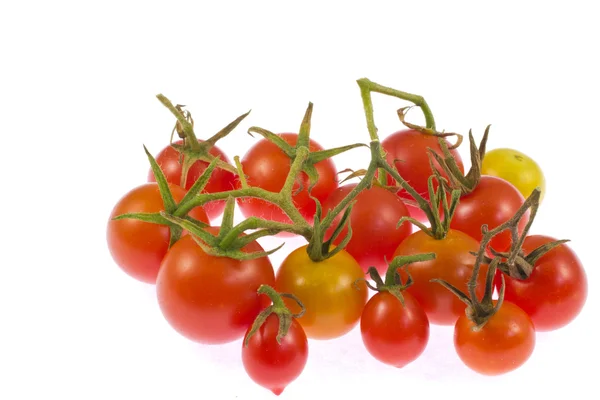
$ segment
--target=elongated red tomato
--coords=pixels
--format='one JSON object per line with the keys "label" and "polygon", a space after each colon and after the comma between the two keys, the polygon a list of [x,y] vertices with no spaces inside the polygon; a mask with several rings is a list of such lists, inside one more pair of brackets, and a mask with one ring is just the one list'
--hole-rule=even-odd
{"label": "elongated red tomato", "polygon": [[[168,182],[180,186],[182,173],[182,165],[180,161],[181,155],[175,148],[169,145],[159,152],[156,159]],[[234,189],[235,185],[236,177],[233,173],[217,167],[213,171],[209,180],[202,193],[212,193],[226,191]],[[198,159],[190,168],[187,175],[185,189],[189,190],[206,169],[209,163]],[[206,203],[203,207],[211,220],[216,218],[222,214],[225,206],[225,201],[213,201],[215,202]],[[212,156],[219,157],[223,162],[231,163],[224,152],[216,146],[213,146],[209,152]],[[151,168],[148,173],[148,181],[152,183],[156,181]],[[175,144],[181,144],[184,142],[180,140]]]}
{"label": "elongated red tomato", "polygon": [[412,295],[403,291],[404,305],[395,296],[388,292],[378,292],[368,301],[363,310],[360,326],[362,339],[366,348],[373,357],[384,363],[400,368],[417,359],[424,351],[429,339],[429,322],[426,314]]}
{"label": "elongated red tomato", "polygon": [[[564,243],[544,254],[535,264],[530,277],[524,280],[515,279],[505,275],[505,299],[521,307],[531,318],[535,326],[536,331],[548,331],[560,328],[568,324],[579,315],[586,301],[588,289],[586,273],[577,255]],[[557,240],[551,237],[540,235],[527,236],[522,247],[526,255],[540,246]],[[496,286],[500,288],[501,282],[500,275],[496,276]]]}
{"label": "elongated red tomato", "polygon": [[[161,262],[169,247],[170,230],[167,226],[130,219],[112,220],[116,216],[129,213],[155,213],[164,210],[164,206],[157,183],[147,183],[133,189],[120,199],[111,212],[107,228],[107,237],[108,247],[111,255],[119,267],[129,275],[140,281],[148,283],[155,283]],[[194,218],[208,224],[209,220],[202,207],[196,207],[188,214]],[[178,203],[185,196],[185,192],[181,187],[174,185],[169,185],[174,200]]]}
{"label": "elongated red tomato", "polygon": [[[522,194],[510,183],[500,178],[489,176],[481,176],[479,183],[471,193],[462,196],[450,224],[451,228],[468,234],[480,242],[482,236],[481,229],[482,225],[487,224],[489,229],[494,229],[514,216],[525,200]],[[491,248],[501,252],[507,251],[511,244],[511,236],[509,231],[504,231],[493,238],[490,243]],[[522,232],[529,218],[529,210],[518,224],[518,232]]]}
{"label": "elongated red tomato", "polygon": [[[353,283],[364,277],[363,271],[350,254],[343,250],[331,257],[319,262],[312,261],[307,254],[307,246],[305,245],[291,252],[282,263],[277,272],[276,279],[276,288],[279,292],[295,294],[305,306],[306,311],[299,321],[309,338],[318,339],[330,339],[342,336],[351,330],[358,322],[367,299],[367,288],[364,282],[359,282],[356,289]],[[284,300],[291,313],[300,313],[300,308],[295,301]]]}
{"label": "elongated red tomato", "polygon": [[[286,387],[300,375],[306,364],[308,356],[308,343],[306,335],[303,329],[296,319],[292,319],[290,327],[287,333],[279,344],[276,339],[279,327],[279,317],[275,314],[270,314],[264,323],[250,338],[247,347],[242,345],[242,360],[245,370],[254,382],[270,390],[276,395],[280,395]],[[250,327],[246,335],[250,332]]]}
{"label": "elongated red tomato", "polygon": [[[465,304],[453,294],[441,285],[430,281],[434,279],[441,279],[453,285],[463,292],[467,292],[467,284],[472,275],[476,257],[470,253],[479,251],[479,244],[476,240],[464,233],[450,229],[444,239],[435,239],[420,230],[412,234],[399,245],[393,256],[405,256],[432,252],[436,254],[436,259],[409,264],[406,268],[415,282],[405,290],[415,297],[426,313],[431,323],[442,325],[454,325],[458,318],[464,315]],[[476,291],[479,297],[483,296],[487,269],[487,265],[482,265],[478,275]],[[400,270],[400,275],[406,280],[407,276],[404,270]]]}
{"label": "elongated red tomato", "polygon": [[533,323],[527,314],[517,306],[512,303],[505,301],[496,314],[494,314],[480,330],[473,331],[473,323],[464,315],[459,318],[455,325],[454,342],[457,353],[461,360],[471,369],[484,375],[500,375],[516,369],[525,363],[533,352],[535,345],[535,331]]}
{"label": "elongated red tomato", "polygon": [[[162,262],[156,284],[157,295],[160,308],[165,318],[172,327],[182,335],[193,341],[206,344],[215,344],[231,342],[242,337],[261,310],[269,304],[269,300],[256,293],[261,284],[274,285],[274,273],[272,265],[267,257],[241,261],[225,257],[212,256],[204,252],[191,236],[187,235],[178,241],[168,252]],[[258,242],[252,242],[241,250],[245,252],[263,251]],[[216,232],[217,228],[211,228],[211,232]]]}
{"label": "elongated red tomato", "polygon": [[[409,215],[407,208],[397,195],[379,186],[373,186],[369,189],[364,190],[356,196],[350,219],[350,224],[352,228],[352,236],[345,249],[360,265],[365,273],[370,266],[375,266],[383,275],[387,269],[386,259],[390,262],[396,248],[412,231],[412,225],[407,222],[396,228],[397,224],[401,218]],[[323,205],[323,215],[332,210],[355,188],[357,184],[347,184],[336,189],[328,198]],[[341,212],[327,232],[326,238],[330,238],[341,217]],[[341,234],[333,241],[337,245],[343,240],[347,233],[347,227],[345,227]]]}
{"label": "elongated red tomato", "polygon": [[[433,173],[430,166],[428,153],[430,149],[436,153],[443,157],[443,154],[438,141],[438,137],[432,135],[424,134],[416,130],[410,129],[406,129],[394,133],[386,137],[382,142],[382,147],[386,154],[386,159],[388,163],[396,168],[401,176],[424,198],[429,199],[428,184],[428,179]],[[407,206],[412,217],[424,222],[428,221],[425,215],[421,209],[408,203]],[[464,173],[464,166],[460,155],[456,149],[450,150],[454,158],[461,173]],[[405,190],[401,189],[398,194],[403,200],[413,201],[413,198]],[[441,169],[438,163],[434,159],[434,166],[441,172],[443,177],[447,179],[446,175]],[[389,174],[388,177],[388,185],[398,185]]]}
{"label": "elongated red tomato", "polygon": [[[241,161],[249,186],[258,187],[271,191],[276,192],[281,190],[289,173],[291,160],[281,149],[271,142],[265,139],[261,139],[245,154]],[[255,216],[270,220],[282,222],[291,222],[288,216],[275,205],[257,198],[238,199],[238,204],[245,217]],[[335,167],[331,158],[314,164],[320,177],[310,194],[322,203],[338,185]],[[316,206],[315,202],[310,197],[308,192],[309,182],[307,175],[301,172],[300,178],[301,182],[296,182],[293,190],[294,194],[293,200],[296,207],[309,223],[313,222]],[[293,147],[297,142],[298,135],[293,133],[283,133],[278,135]],[[311,139],[309,145],[309,150],[313,152],[323,150],[319,144]]]}

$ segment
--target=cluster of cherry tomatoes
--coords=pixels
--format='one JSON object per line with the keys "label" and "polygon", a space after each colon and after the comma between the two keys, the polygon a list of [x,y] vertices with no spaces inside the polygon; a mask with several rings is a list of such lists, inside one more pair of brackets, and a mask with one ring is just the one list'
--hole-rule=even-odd
{"label": "cluster of cherry tomatoes", "polygon": [[[156,285],[156,293],[163,316],[178,333],[201,344],[222,344],[244,338],[241,356],[246,371],[254,381],[278,394],[303,371],[308,355],[308,339],[336,339],[359,325],[365,347],[377,360],[399,368],[419,358],[429,339],[430,324],[455,325],[455,350],[466,365],[481,374],[496,375],[516,369],[528,359],[535,346],[535,332],[559,329],[579,315],[587,296],[587,281],[583,266],[565,241],[528,233],[544,193],[544,177],[538,165],[527,156],[509,148],[486,151],[487,129],[479,146],[469,132],[471,167],[466,173],[458,148],[463,137],[455,134],[458,143],[452,145],[447,134],[437,132],[429,109],[422,98],[359,79],[370,134],[371,164],[351,166],[360,183],[342,183],[331,157],[360,145],[325,150],[309,136],[311,103],[298,133],[275,134],[255,126],[248,130],[263,137],[241,157],[232,161],[214,143],[242,122],[244,114],[206,142],[196,138],[190,114],[159,94],[159,100],[177,117],[176,130],[181,140],[169,144],[154,157],[146,150],[151,166],[146,182],[124,195],[113,208],[108,224],[107,239],[111,255],[121,269],[138,280]],[[403,109],[398,113],[406,128],[385,136],[380,142],[374,125],[371,92],[388,94],[415,102],[426,113],[426,128],[405,123]],[[269,235],[301,235],[309,243],[292,251],[276,269],[257,239]],[[233,225],[235,205],[245,217],[243,223]],[[221,226],[211,226],[211,222],[223,215]],[[369,297],[368,288],[377,292]]]}

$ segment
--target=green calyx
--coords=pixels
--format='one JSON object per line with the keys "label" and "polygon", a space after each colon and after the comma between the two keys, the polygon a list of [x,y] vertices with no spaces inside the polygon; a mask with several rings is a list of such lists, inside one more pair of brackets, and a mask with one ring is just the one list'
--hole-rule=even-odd
{"label": "green calyx", "polygon": [[[305,308],[301,301],[293,294],[283,293],[279,293],[271,287],[263,284],[259,288],[257,292],[259,294],[265,294],[271,299],[272,304],[264,310],[257,316],[244,340],[244,346],[247,347],[251,338],[266,321],[271,314],[276,314],[279,320],[279,326],[278,333],[276,337],[277,343],[281,344],[282,340],[287,334],[294,318],[299,318],[305,313]],[[301,310],[298,314],[293,314],[284,304],[283,297],[289,298],[295,301],[300,306]]]}
{"label": "green calyx", "polygon": [[414,283],[411,274],[405,269],[407,276],[407,280],[403,283],[400,273],[400,269],[404,268],[408,265],[417,262],[429,261],[435,259],[436,253],[424,253],[415,255],[401,256],[397,256],[389,263],[384,281],[375,267],[371,266],[366,272],[375,283],[374,287],[367,279],[361,278],[353,283],[356,288],[358,281],[364,281],[370,289],[379,292],[388,292],[395,296],[401,303],[404,307],[404,298],[402,292],[408,288]]}
{"label": "green calyx", "polygon": [[[471,165],[470,169],[466,175],[461,172],[455,159],[445,141],[441,138],[438,140],[443,153],[443,157],[436,153],[430,150],[430,154],[438,163],[449,178],[449,182],[445,182],[448,190],[459,189],[463,195],[471,193],[477,186],[481,177],[481,168],[483,159],[485,155],[490,126],[489,124],[486,128],[479,146],[476,145],[471,129],[469,132],[469,138]],[[440,172],[434,167],[435,175],[441,176]]]}
{"label": "green calyx", "polygon": [[434,136],[442,139],[452,137],[456,137],[456,143],[448,149],[455,149],[459,147],[462,143],[463,139],[463,135],[456,133],[439,132],[435,130],[435,127],[425,127],[410,123],[406,121],[406,112],[415,106],[407,106],[409,107],[404,107],[397,110],[398,117],[403,125],[410,129],[412,129],[427,135]]}

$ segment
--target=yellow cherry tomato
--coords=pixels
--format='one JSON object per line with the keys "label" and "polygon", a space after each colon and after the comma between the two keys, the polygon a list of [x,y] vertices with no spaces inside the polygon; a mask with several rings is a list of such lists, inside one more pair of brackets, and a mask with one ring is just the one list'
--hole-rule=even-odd
{"label": "yellow cherry tomato", "polygon": [[[355,327],[359,320],[368,296],[367,288],[364,281],[358,282],[355,288],[354,282],[365,277],[363,270],[355,259],[344,250],[325,260],[316,263],[310,259],[304,245],[290,253],[280,266],[276,275],[276,287],[279,292],[293,294],[300,299],[306,310],[303,316],[298,319],[308,337],[315,339],[330,339],[342,336]],[[300,312],[300,308],[294,301],[284,298],[287,307],[294,313]]]}
{"label": "yellow cherry tomato", "polygon": [[521,152],[513,149],[505,148],[499,148],[486,152],[482,163],[482,174],[494,176],[504,179],[514,185],[526,199],[538,186],[541,190],[540,203],[543,198],[545,193],[545,177],[540,167],[532,158]]}

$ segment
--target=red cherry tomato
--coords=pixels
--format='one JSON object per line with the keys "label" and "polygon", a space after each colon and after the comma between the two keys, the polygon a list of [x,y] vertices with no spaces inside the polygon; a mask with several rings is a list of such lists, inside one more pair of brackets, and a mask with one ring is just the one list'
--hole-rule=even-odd
{"label": "red cherry tomato", "polygon": [[429,339],[429,322],[426,314],[412,295],[403,291],[404,305],[395,296],[388,292],[378,292],[366,304],[362,314],[360,326],[363,343],[371,355],[381,362],[400,368],[417,359],[425,349]]}
{"label": "red cherry tomato", "polygon": [[[165,318],[173,328],[188,339],[205,344],[215,344],[231,342],[242,337],[260,311],[269,304],[269,300],[256,293],[261,284],[274,285],[274,270],[267,257],[244,261],[210,255],[204,252],[191,236],[187,235],[179,240],[168,252],[162,262],[156,284],[157,295],[160,308]],[[252,242],[242,250],[246,252],[264,251],[257,242]],[[211,228],[211,232],[216,232],[217,228]]]}
{"label": "red cherry tomato", "polygon": [[[169,247],[170,235],[170,228],[166,226],[132,219],[112,220],[116,216],[129,213],[155,213],[164,210],[164,206],[157,183],[147,183],[133,189],[120,199],[111,212],[107,228],[107,240],[110,253],[116,263],[129,275],[140,281],[148,283],[155,283],[160,264]],[[209,220],[202,207],[196,207],[188,214],[194,218],[208,224]],[[186,193],[180,186],[170,185],[170,189],[175,201],[180,202]]]}
{"label": "red cherry tomato", "polygon": [[[586,273],[576,254],[567,245],[562,244],[542,256],[535,264],[531,275],[526,280],[519,280],[505,275],[505,299],[521,307],[531,318],[537,331],[548,331],[557,329],[570,323],[581,311],[586,301],[588,288]],[[522,249],[527,254],[540,246],[556,240],[547,236],[533,235],[526,237]],[[500,275],[496,276],[496,286],[500,288],[501,282]]]}
{"label": "red cherry tomato", "polygon": [[[463,302],[441,285],[430,281],[434,279],[441,279],[453,285],[463,292],[467,292],[467,282],[470,280],[475,262],[475,256],[470,253],[479,251],[479,244],[476,240],[464,233],[450,229],[444,239],[436,240],[420,230],[412,234],[399,245],[392,257],[403,256],[432,252],[436,254],[436,259],[409,264],[406,268],[415,282],[404,291],[412,294],[426,312],[430,322],[434,324],[445,325],[453,325],[459,317],[463,316],[465,307]],[[478,277],[476,290],[479,298],[484,294],[487,265],[481,265]],[[400,274],[405,281],[407,277],[405,270],[400,270]]]}
{"label": "red cherry tomato", "polygon": [[[248,346],[242,346],[242,362],[247,373],[254,382],[270,390],[276,395],[280,395],[286,387],[300,375],[306,364],[308,356],[308,341],[303,328],[294,318],[287,333],[279,344],[276,339],[279,327],[279,317],[274,314],[270,314],[263,325],[251,336],[248,342]],[[250,327],[246,333],[246,337],[250,331]]]}
{"label": "red cherry tomato", "polygon": [[[180,161],[181,154],[173,147],[169,145],[162,150],[156,157],[156,160],[166,177],[168,182],[180,186],[182,173],[182,165]],[[202,192],[205,193],[213,193],[226,191],[234,189],[235,185],[236,177],[233,173],[217,167],[213,171],[207,184]],[[209,165],[207,162],[198,159],[190,168],[187,176],[185,189],[189,190],[202,174]],[[221,215],[225,206],[225,200],[206,203],[203,207],[211,221]],[[231,163],[222,150],[213,145],[209,152],[212,156],[219,157],[223,162]],[[152,169],[150,169],[147,178],[149,182],[156,182]],[[182,144],[183,140],[178,140],[176,144]]]}
{"label": "red cherry tomato", "polygon": [[[406,129],[394,133],[385,138],[382,142],[382,147],[386,154],[386,159],[388,163],[396,168],[401,176],[422,196],[429,201],[428,180],[433,173],[430,166],[428,153],[430,148],[436,153],[443,157],[443,154],[436,136],[425,134],[413,129]],[[425,215],[421,209],[410,204],[406,204],[412,217],[424,222],[428,221]],[[450,151],[456,161],[461,173],[464,173],[464,166],[460,155],[456,149]],[[405,190],[401,189],[398,194],[402,199],[413,201],[413,199]],[[438,170],[442,172],[442,176],[447,179],[447,175],[442,171],[437,161],[434,160],[434,164]],[[388,185],[397,185],[396,181],[388,174]],[[434,186],[438,186],[436,181]]]}
{"label": "red cherry tomato", "polygon": [[[481,228],[483,224],[487,224],[490,231],[513,217],[525,201],[523,195],[510,183],[500,178],[489,176],[481,176],[480,181],[475,189],[470,193],[462,196],[450,224],[451,228],[468,234],[480,242],[482,237]],[[511,236],[509,231],[504,231],[493,238],[490,243],[491,248],[501,252],[507,251],[511,244]],[[529,210],[517,225],[520,234],[528,221]]]}
{"label": "red cherry tomato", "polygon": [[474,332],[472,322],[464,315],[459,318],[455,326],[454,340],[455,348],[459,357],[468,367],[477,372],[486,375],[497,375],[509,372],[516,369],[525,363],[531,355],[535,346],[535,332],[533,323],[527,314],[516,305],[505,301],[496,314],[494,314],[480,330]]}
{"label": "red cherry tomato", "polygon": [[[388,267],[386,260],[391,261],[394,251],[398,246],[412,231],[412,225],[407,222],[397,228],[397,223],[401,218],[409,215],[407,208],[400,198],[393,193],[379,186],[373,186],[369,189],[364,190],[356,196],[350,219],[350,224],[352,228],[352,236],[345,250],[353,256],[362,268],[366,272],[370,266],[375,266],[380,273],[384,274]],[[352,191],[357,184],[349,184],[337,188],[327,199],[323,205],[323,217],[345,198]],[[341,212],[327,232],[326,239],[330,237],[341,218]],[[337,246],[347,234],[347,227],[341,233],[334,241]]]}
{"label": "red cherry tomato", "polygon": [[[280,191],[288,175],[291,163],[291,159],[279,148],[267,139],[262,139],[246,152],[241,162],[249,186],[258,187],[275,192]],[[254,198],[238,199],[238,204],[243,214],[247,218],[253,216],[280,222],[291,222],[288,216],[276,206],[266,201]],[[322,203],[338,185],[335,166],[330,158],[315,164],[320,178],[312,189],[310,194]],[[302,190],[293,196],[294,204],[309,223],[313,223],[316,206],[314,200],[310,198],[308,193],[309,181],[307,175],[301,172]],[[298,135],[293,133],[284,133],[279,135],[283,139],[293,147],[297,142]],[[309,150],[313,152],[323,150],[319,144],[311,139],[309,143]],[[301,187],[297,181],[294,187],[294,193]]]}

